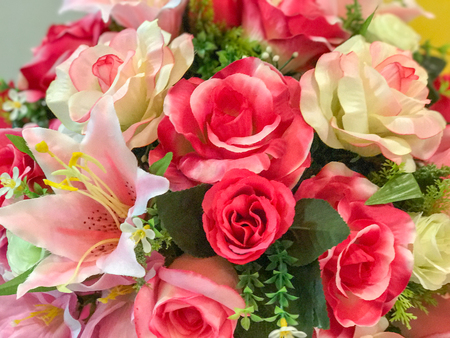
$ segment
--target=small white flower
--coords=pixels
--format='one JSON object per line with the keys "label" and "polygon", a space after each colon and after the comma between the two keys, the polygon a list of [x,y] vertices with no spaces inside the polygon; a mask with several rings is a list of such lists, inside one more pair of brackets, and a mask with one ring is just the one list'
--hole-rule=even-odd
{"label": "small white flower", "polygon": [[294,327],[290,326],[287,326],[286,318],[282,318],[280,321],[280,329],[275,330],[270,333],[268,337],[269,338],[303,338],[307,337],[307,335],[303,332],[298,330]]}
{"label": "small white flower", "polygon": [[153,240],[155,237],[155,232],[149,228],[149,225],[143,225],[142,219],[135,217],[133,220],[134,226],[126,222],[121,224],[120,228],[122,232],[131,233],[130,238],[134,241],[136,246],[141,241],[143,245],[143,249],[145,253],[151,253],[151,245],[147,239]]}
{"label": "small white flower", "polygon": [[3,103],[2,108],[5,111],[11,112],[10,117],[11,120],[16,120],[21,118],[25,116],[27,112],[27,108],[24,104],[26,101],[26,97],[24,93],[19,93],[15,90],[11,88],[8,92],[8,97],[12,100],[9,100]]}
{"label": "small white flower", "polygon": [[8,199],[12,197],[16,189],[21,185],[21,181],[19,177],[19,171],[17,167],[13,167],[13,177],[12,177],[7,173],[2,173],[0,176],[0,184],[4,187],[0,188],[0,196],[6,194],[5,198]]}

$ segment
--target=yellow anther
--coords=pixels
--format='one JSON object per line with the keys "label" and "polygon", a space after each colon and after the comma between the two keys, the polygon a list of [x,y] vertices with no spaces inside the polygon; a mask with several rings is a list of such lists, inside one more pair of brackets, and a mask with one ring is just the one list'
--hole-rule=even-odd
{"label": "yellow anther", "polygon": [[133,285],[120,285],[111,289],[110,293],[105,297],[103,298],[98,298],[98,301],[104,304],[108,303],[109,300],[114,300],[119,296],[129,294],[135,291]]}
{"label": "yellow anther", "polygon": [[143,229],[139,229],[135,231],[130,237],[135,243],[137,245],[140,241],[146,237],[146,234],[144,230]]}
{"label": "yellow anther", "polygon": [[59,316],[63,314],[64,310],[55,306],[48,304],[35,304],[37,305],[33,305],[38,308],[42,308],[42,310],[33,312],[31,312],[29,316],[25,318],[12,321],[17,325],[21,323],[21,322],[26,320],[28,319],[35,318],[40,320],[43,321],[46,326],[49,326],[54,319]]}
{"label": "yellow anther", "polygon": [[16,186],[16,182],[12,179],[5,178],[1,178],[0,182],[4,187],[13,188]]}
{"label": "yellow anther", "polygon": [[[104,172],[106,173],[106,169],[104,167],[99,161],[94,158],[93,157],[81,152],[73,152],[70,160],[68,166],[70,167],[77,166],[77,161],[81,158],[85,159],[85,160],[93,163]],[[78,165],[80,167],[84,169],[87,169],[87,167],[82,167]]]}
{"label": "yellow anther", "polygon": [[60,183],[58,183],[45,179],[43,180],[45,184],[54,188],[69,191],[78,191],[78,188],[73,187],[69,185],[68,186],[67,179],[64,180]]}
{"label": "yellow anther", "polygon": [[36,144],[35,149],[40,153],[48,153],[49,151],[49,149],[47,143],[44,141],[39,142],[41,143]]}

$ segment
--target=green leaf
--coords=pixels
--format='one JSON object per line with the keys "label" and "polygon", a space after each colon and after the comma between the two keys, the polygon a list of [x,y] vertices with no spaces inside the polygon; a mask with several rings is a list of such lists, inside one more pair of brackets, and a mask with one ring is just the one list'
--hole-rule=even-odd
{"label": "green leaf", "polygon": [[297,329],[306,333],[308,337],[312,337],[313,329],[315,327],[325,329],[329,329],[329,320],[326,307],[325,297],[323,292],[320,268],[318,261],[315,261],[310,264],[304,266],[292,268],[294,276],[293,281],[297,295],[301,301],[293,302],[290,303],[289,312],[299,314]]}
{"label": "green leaf", "polygon": [[[0,296],[12,295],[17,293],[17,289],[19,285],[23,283],[28,277],[34,269],[36,267],[34,266],[29,269],[20,275],[13,279],[1,285],[0,286]],[[56,288],[54,287],[38,287],[27,292],[43,292],[56,290]]]}
{"label": "green leaf", "polygon": [[173,153],[169,152],[161,159],[153,163],[149,168],[149,172],[154,175],[163,176],[171,162],[173,158]]}
{"label": "green leaf", "polygon": [[390,180],[366,201],[365,205],[372,205],[383,204],[400,201],[423,197],[421,190],[416,180],[412,174],[408,173],[404,173],[396,176]]}
{"label": "green leaf", "polygon": [[10,134],[6,134],[6,136],[14,145],[18,150],[24,153],[29,155],[34,161],[36,161],[35,158],[23,137],[15,135]]}
{"label": "green leaf", "polygon": [[334,210],[328,202],[318,199],[300,199],[295,206],[295,216],[294,221],[290,229],[295,238],[295,244],[288,249],[289,255],[298,259],[294,265],[299,266],[305,265],[311,263],[327,250],[335,246],[347,238],[350,233],[348,226],[336,210]]}
{"label": "green leaf", "polygon": [[193,188],[185,190],[173,192],[169,192],[163,195],[156,197],[156,202],[158,207],[159,215],[163,225],[179,248],[185,252],[195,257],[210,257],[216,255],[214,251],[207,240],[206,235],[203,229],[202,218],[203,210],[201,205],[206,191],[211,187],[208,185],[200,185]]}
{"label": "green leaf", "polygon": [[248,317],[243,317],[240,321],[241,325],[244,330],[248,331],[250,327],[250,318]]}
{"label": "green leaf", "polygon": [[367,18],[361,26],[361,27],[358,33],[363,36],[365,36],[372,20],[374,16],[374,15],[378,8],[376,8],[374,12]]}
{"label": "green leaf", "polygon": [[24,282],[34,269],[34,267],[32,267],[20,275],[13,279],[1,285],[0,286],[0,295],[9,295],[16,294],[18,286]]}

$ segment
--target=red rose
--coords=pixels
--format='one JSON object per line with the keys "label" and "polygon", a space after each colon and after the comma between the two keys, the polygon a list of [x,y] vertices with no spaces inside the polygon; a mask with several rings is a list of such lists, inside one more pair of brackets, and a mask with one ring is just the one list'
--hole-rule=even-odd
{"label": "red rose", "polygon": [[316,0],[289,0],[279,1],[257,0],[248,0],[243,2],[242,26],[246,35],[250,38],[272,47],[273,53],[280,56],[279,64],[282,65],[289,60],[294,52],[300,54],[284,68],[282,72],[306,70],[310,68],[321,54],[328,52],[349,37],[348,33],[344,31],[334,18],[332,24],[327,21],[325,11]]}
{"label": "red rose", "polygon": [[293,221],[295,213],[295,201],[291,191],[284,185],[276,181],[270,181],[247,170],[241,169],[236,169],[228,172],[221,181],[215,184],[205,195],[202,205],[204,211],[203,218],[203,226],[208,240],[215,252],[229,261],[236,264],[244,264],[255,260],[261,256],[272,243],[283,235],[289,228]]}
{"label": "red rose", "polygon": [[[322,281],[326,299],[338,323],[345,327],[350,327],[355,325],[368,326],[375,325],[383,315],[387,313],[393,305],[397,297],[404,289],[409,281],[412,271],[412,255],[406,246],[413,241],[415,225],[408,214],[390,205],[365,206],[365,199],[359,201],[357,195],[350,192],[358,189],[358,184],[366,192],[370,182],[355,184],[355,178],[360,174],[353,175],[350,170],[346,175],[342,169],[334,177],[332,174],[333,168],[345,165],[335,163],[327,166],[322,170],[327,174],[320,173],[315,177],[305,181],[300,186],[295,198],[324,198],[331,201],[332,206],[337,210],[349,226],[351,233],[348,238],[322,255],[319,259],[322,272]],[[339,201],[332,196],[337,192],[342,197]]]}
{"label": "red rose", "polygon": [[158,127],[159,146],[150,153],[150,162],[154,162],[168,152],[172,152],[174,156],[166,175],[171,182],[171,190],[179,190],[189,188],[200,182],[212,184],[219,181],[228,170],[235,168],[245,168],[271,180],[277,180],[290,187],[294,186],[305,169],[310,163],[309,151],[313,137],[313,131],[304,121],[299,109],[299,82],[290,77],[285,77],[271,65],[256,58],[244,58],[233,63],[206,81],[196,78],[181,80],[169,90],[164,103],[164,117]]}
{"label": "red rose", "polygon": [[[27,177],[27,183],[32,191],[35,181],[43,186],[42,180],[46,177],[45,176],[42,170],[34,160],[28,155],[18,150],[7,137],[8,134],[18,136],[22,136],[22,130],[17,128],[18,129],[0,129],[0,174],[7,173],[12,177],[13,175],[13,168],[17,167],[19,171],[19,178]],[[2,206],[5,200],[5,194],[0,197],[0,206]],[[3,187],[0,182],[0,188]]]}
{"label": "red rose", "polygon": [[93,46],[97,44],[100,35],[107,30],[107,25],[103,22],[99,13],[88,15],[79,20],[67,25],[52,25],[49,29],[46,36],[38,47],[33,50],[33,58],[31,62],[23,66],[20,70],[23,76],[22,83],[18,84],[20,89],[34,91],[35,97],[33,101],[44,97],[47,89],[50,84],[56,77],[55,68],[64,61],[81,45]]}
{"label": "red rose", "polygon": [[214,22],[219,23],[224,23],[228,29],[229,28],[241,25],[242,4],[241,0],[214,0],[212,1],[214,12]]}

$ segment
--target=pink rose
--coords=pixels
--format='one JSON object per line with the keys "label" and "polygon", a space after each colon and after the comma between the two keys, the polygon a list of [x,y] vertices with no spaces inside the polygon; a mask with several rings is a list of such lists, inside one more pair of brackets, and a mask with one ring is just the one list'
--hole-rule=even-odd
{"label": "pink rose", "polygon": [[[412,255],[406,246],[413,241],[415,225],[408,214],[390,205],[365,206],[365,200],[350,192],[358,187],[354,178],[360,175],[344,174],[342,168],[334,177],[332,173],[334,168],[344,165],[334,163],[324,167],[318,175],[303,182],[295,196],[297,199],[304,198],[330,198],[332,206],[337,210],[349,226],[351,233],[348,238],[333,248],[324,253],[319,259],[322,272],[322,281],[326,299],[338,323],[344,327],[350,327],[355,325],[366,326],[373,326],[390,310],[399,294],[403,291],[409,281],[412,271]],[[341,195],[342,199],[338,200],[332,195],[336,192]],[[371,182],[362,185],[362,190],[366,191]]]}
{"label": "pink rose", "polygon": [[106,22],[112,17],[118,24],[124,27],[137,29],[140,25],[146,21],[151,21],[158,19],[159,26],[174,37],[178,36],[180,30],[182,18],[188,0],[158,0],[154,1],[134,0],[64,0],[61,11],[73,10],[94,13],[101,11],[102,18]]}
{"label": "pink rose", "polygon": [[295,201],[291,191],[284,185],[276,181],[270,181],[247,170],[241,169],[235,169],[226,173],[222,180],[214,185],[205,195],[202,205],[204,211],[203,218],[203,226],[208,240],[215,252],[229,261],[236,264],[244,264],[255,260],[260,257],[271,244],[285,233],[293,222],[295,211]]}
{"label": "pink rose", "polygon": [[181,190],[192,186],[200,182],[207,183],[219,182],[228,170],[235,168],[245,168],[271,180],[276,180],[290,187],[294,185],[310,162],[309,152],[313,136],[312,129],[308,127],[301,116],[298,106],[300,90],[299,82],[290,77],[285,77],[271,65],[256,58],[244,58],[233,63],[206,81],[196,78],[179,81],[169,92],[165,100],[164,109],[165,116],[158,127],[159,146],[150,153],[150,161],[154,162],[168,152],[173,152],[174,158],[165,176],[171,181],[171,190]]}
{"label": "pink rose", "polygon": [[[14,166],[18,168],[20,178],[27,177],[27,183],[32,191],[35,182],[44,187],[43,180],[45,176],[42,170],[32,158],[26,154],[18,150],[7,137],[8,134],[18,136],[22,136],[22,130],[17,128],[18,129],[0,129],[0,174],[5,173],[9,174],[12,178]],[[5,195],[0,196],[0,207],[5,202]],[[0,187],[4,187],[1,184],[0,182]]]}
{"label": "pink rose", "polygon": [[447,125],[442,138],[439,146],[435,153],[426,161],[427,163],[434,164],[438,167],[446,166],[450,166],[450,125]]}
{"label": "pink rose", "polygon": [[157,276],[149,281],[149,285],[142,287],[136,298],[134,312],[136,330],[138,338],[149,337],[168,338],[195,337],[226,338],[232,338],[237,321],[227,319],[230,315],[234,314],[234,308],[245,308],[245,303],[236,290],[237,276],[231,264],[224,259],[217,256],[204,259],[196,258],[187,255],[183,255],[175,260],[169,268],[162,267],[157,271]]}
{"label": "pink rose", "polygon": [[444,296],[436,295],[435,298],[437,302],[437,306],[428,306],[427,309],[430,313],[426,314],[422,311],[416,309],[412,309],[412,313],[417,316],[417,320],[411,320],[411,331],[400,325],[402,329],[402,333],[405,338],[446,338],[450,337],[450,323],[449,319],[450,307],[450,297],[448,294]]}
{"label": "pink rose", "polygon": [[264,45],[272,47],[273,53],[280,56],[279,64],[282,65],[289,60],[294,52],[300,54],[284,68],[283,72],[304,70],[311,68],[320,55],[329,51],[349,37],[349,34],[342,29],[339,23],[328,21],[324,10],[316,0],[305,0],[301,1],[295,0],[273,1],[263,0],[248,0],[243,2],[242,26],[246,35],[251,39],[259,41]]}
{"label": "pink rose", "polygon": [[99,36],[108,29],[106,24],[102,22],[99,14],[93,14],[67,25],[52,25],[49,29],[46,36],[38,47],[33,50],[33,60],[29,63],[23,66],[20,71],[23,76],[22,83],[18,84],[20,89],[34,91],[37,98],[43,98],[47,89],[50,84],[56,77],[55,68],[64,61],[81,45],[93,46],[97,44]]}

